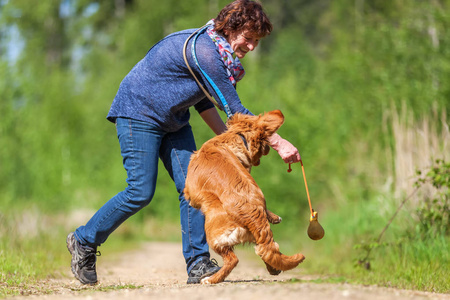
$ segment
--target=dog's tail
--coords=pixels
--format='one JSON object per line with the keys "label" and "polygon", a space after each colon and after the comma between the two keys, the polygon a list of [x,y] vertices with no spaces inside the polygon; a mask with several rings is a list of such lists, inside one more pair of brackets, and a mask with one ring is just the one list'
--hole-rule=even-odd
{"label": "dog's tail", "polygon": [[305,258],[300,252],[294,255],[290,256],[285,255],[280,252],[278,244],[273,241],[268,244],[256,244],[255,249],[256,254],[260,256],[263,261],[268,265],[277,270],[284,271],[290,270],[298,266]]}
{"label": "dog's tail", "polygon": [[262,207],[258,207],[254,212],[251,220],[246,220],[246,218],[241,218],[241,222],[243,221],[248,229],[254,236],[256,244],[255,251],[257,255],[259,255],[264,262],[277,270],[286,271],[295,268],[306,258],[300,253],[290,256],[286,256],[279,251],[279,245],[274,241],[272,232],[267,217],[266,211]]}

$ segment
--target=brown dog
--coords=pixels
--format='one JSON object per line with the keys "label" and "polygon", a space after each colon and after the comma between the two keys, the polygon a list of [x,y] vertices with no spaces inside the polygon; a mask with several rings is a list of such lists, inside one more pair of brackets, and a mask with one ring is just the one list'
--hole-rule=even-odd
{"label": "brown dog", "polygon": [[238,259],[233,251],[235,245],[247,242],[256,243],[255,251],[265,263],[270,274],[277,275],[282,271],[293,269],[304,260],[304,256],[300,254],[287,256],[280,253],[278,244],[274,241],[269,222],[275,224],[281,222],[281,218],[267,209],[264,195],[250,174],[251,167],[259,165],[261,156],[269,154],[269,138],[284,123],[284,117],[281,111],[277,110],[258,116],[236,114],[227,123],[228,130],[206,142],[199,150],[192,155],[188,171],[184,193],[186,199],[190,201],[190,205],[201,210],[205,216],[205,230],[208,243],[215,252],[222,256],[224,265],[218,272],[210,277],[203,278],[201,282],[213,284],[221,282],[226,278],[238,263]]}

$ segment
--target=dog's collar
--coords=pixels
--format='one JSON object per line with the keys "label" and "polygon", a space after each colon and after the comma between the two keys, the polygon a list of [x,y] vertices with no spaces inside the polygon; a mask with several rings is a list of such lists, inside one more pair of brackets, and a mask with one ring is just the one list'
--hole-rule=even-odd
{"label": "dog's collar", "polygon": [[237,133],[241,138],[247,150],[249,150],[248,145],[248,144],[245,138],[241,133]]}

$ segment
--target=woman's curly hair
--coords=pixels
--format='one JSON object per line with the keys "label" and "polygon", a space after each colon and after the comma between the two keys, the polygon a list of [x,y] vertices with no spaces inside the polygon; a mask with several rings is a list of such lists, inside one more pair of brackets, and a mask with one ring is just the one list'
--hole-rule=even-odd
{"label": "woman's curly hair", "polygon": [[223,8],[215,19],[215,30],[219,33],[226,37],[225,32],[236,32],[241,30],[245,30],[259,37],[264,37],[270,34],[273,28],[273,27],[269,19],[263,10],[262,6],[259,2],[247,0],[236,0]]}

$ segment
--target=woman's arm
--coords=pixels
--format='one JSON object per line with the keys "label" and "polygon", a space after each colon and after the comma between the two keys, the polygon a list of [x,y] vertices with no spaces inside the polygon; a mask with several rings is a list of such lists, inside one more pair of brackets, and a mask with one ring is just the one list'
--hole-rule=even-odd
{"label": "woman's arm", "polygon": [[[226,100],[231,110],[232,114],[239,113],[248,114],[252,114],[248,109],[243,106],[235,88],[228,77],[227,70],[220,55],[210,37],[205,33],[198,38],[196,46],[196,53],[199,64],[205,73],[209,76]],[[208,92],[218,101],[220,106],[222,105],[220,98],[215,90],[193,62],[196,71],[200,74],[201,80]]]}
{"label": "woman's arm", "polygon": [[277,133],[273,134],[269,140],[270,143],[272,148],[277,151],[285,163],[296,163],[300,161],[301,159],[299,152],[295,146],[294,146],[288,141],[284,139],[279,135]]}
{"label": "woman's arm", "polygon": [[218,135],[226,131],[227,129],[225,124],[218,113],[215,107],[212,107],[212,108],[205,110],[204,111],[200,113],[200,115],[207,125]]}

